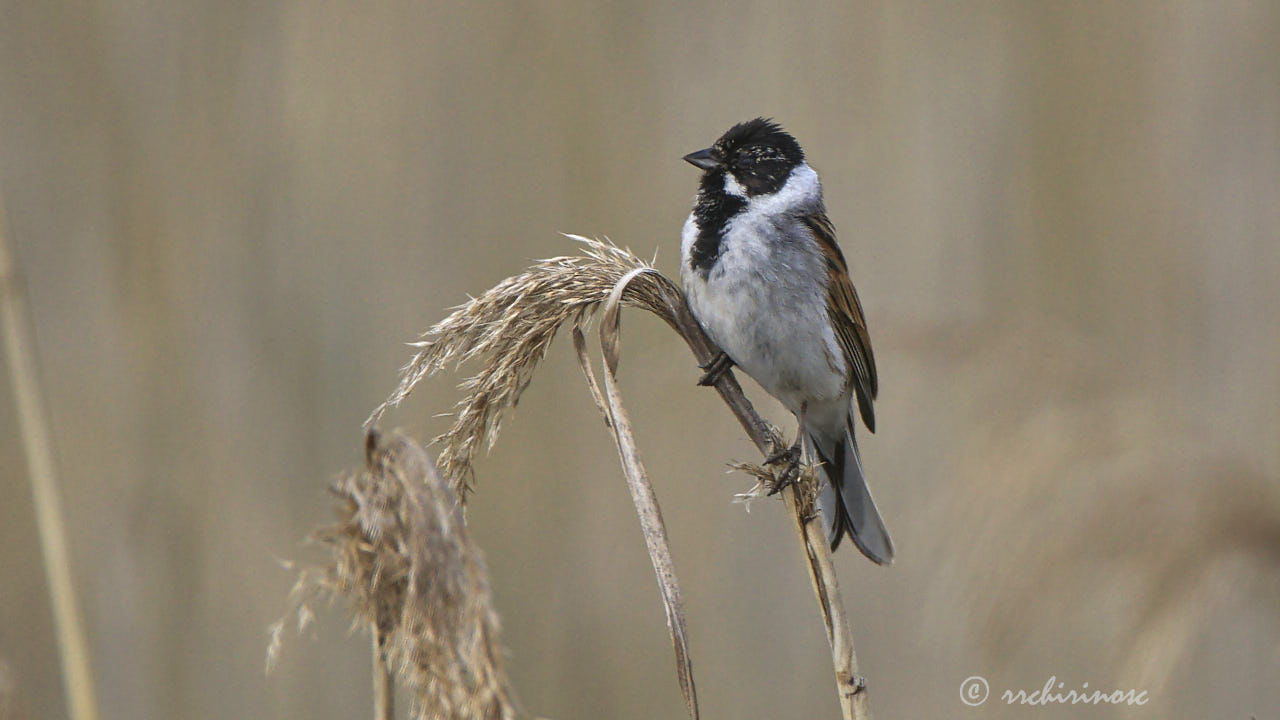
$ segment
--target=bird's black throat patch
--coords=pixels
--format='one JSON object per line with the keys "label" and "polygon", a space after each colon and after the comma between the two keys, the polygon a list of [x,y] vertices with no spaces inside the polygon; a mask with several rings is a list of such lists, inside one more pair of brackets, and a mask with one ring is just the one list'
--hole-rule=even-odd
{"label": "bird's black throat patch", "polygon": [[729,221],[747,207],[746,199],[729,194],[724,191],[725,170],[721,169],[704,174],[693,212],[698,229],[698,235],[691,247],[689,260],[691,268],[705,279],[718,259],[721,252],[724,233]]}

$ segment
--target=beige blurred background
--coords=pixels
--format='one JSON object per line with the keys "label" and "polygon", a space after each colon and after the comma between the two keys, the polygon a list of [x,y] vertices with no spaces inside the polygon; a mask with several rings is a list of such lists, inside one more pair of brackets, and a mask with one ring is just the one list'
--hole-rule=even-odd
{"label": "beige blurred background", "polygon": [[[577,251],[559,232],[607,235],[677,274],[679,230],[697,183],[681,158],[744,118],[771,114],[797,135],[824,178],[829,206],[866,308],[882,377],[877,435],[861,440],[871,482],[900,551],[886,570],[845,549],[836,560],[877,717],[1275,717],[1280,704],[1280,12],[1277,2],[710,4],[704,3],[96,2],[0,2],[0,184],[10,240],[26,277],[63,476],[71,549],[105,718],[360,717],[369,714],[368,643],[333,609],[314,633],[289,636],[278,671],[263,676],[267,625],[285,612],[292,578],[277,559],[317,559],[299,540],[331,515],[326,483],[360,462],[360,421],[393,387],[411,340],[452,306],[539,258]],[[613,449],[562,337],[479,470],[469,518],[488,561],[515,685],[528,713],[560,719],[679,717],[683,714],[657,592]],[[754,452],[671,333],[636,314],[626,325],[622,382],[667,521],[688,606],[695,674],[706,718],[837,717],[828,651],[797,548],[779,503],[731,504],[751,482],[724,465]],[[16,718],[64,717],[55,639],[8,383],[0,392],[0,672]],[[1003,707],[1000,690],[1040,688],[1050,676],[1076,687],[1148,689],[1145,708]],[[428,382],[390,421],[425,440],[443,428],[457,377]],[[958,686],[969,675],[987,676],[994,695],[980,710],[961,705]],[[788,419],[751,384],[747,389],[779,423]]]}

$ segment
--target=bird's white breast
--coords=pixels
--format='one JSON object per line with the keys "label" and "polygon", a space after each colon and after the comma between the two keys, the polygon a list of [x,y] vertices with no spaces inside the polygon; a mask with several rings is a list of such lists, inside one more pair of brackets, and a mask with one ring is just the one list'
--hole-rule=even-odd
{"label": "bird's white breast", "polygon": [[747,207],[728,222],[718,257],[705,278],[689,265],[689,254],[700,230],[692,213],[682,231],[682,280],[694,315],[712,339],[753,379],[795,412],[803,402],[837,400],[847,393],[847,368],[827,315],[827,270],[825,257],[800,217],[821,207],[821,187],[816,174],[806,163],[795,169],[785,185],[777,193],[747,198],[744,189],[727,175],[725,191],[747,199]]}

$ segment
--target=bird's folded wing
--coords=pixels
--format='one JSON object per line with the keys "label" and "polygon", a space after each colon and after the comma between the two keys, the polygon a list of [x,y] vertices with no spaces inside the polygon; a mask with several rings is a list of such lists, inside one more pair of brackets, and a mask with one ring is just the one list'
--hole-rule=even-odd
{"label": "bird's folded wing", "polygon": [[874,416],[872,403],[878,392],[878,382],[874,358],[863,310],[855,289],[850,279],[845,259],[837,244],[833,226],[824,211],[818,211],[802,217],[803,224],[811,231],[826,259],[829,276],[827,310],[837,339],[852,370],[852,378],[861,416],[869,429],[874,433]]}

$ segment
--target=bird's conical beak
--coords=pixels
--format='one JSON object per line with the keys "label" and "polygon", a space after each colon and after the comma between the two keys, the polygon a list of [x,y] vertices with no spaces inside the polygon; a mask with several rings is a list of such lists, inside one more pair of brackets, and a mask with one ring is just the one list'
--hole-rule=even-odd
{"label": "bird's conical beak", "polygon": [[709,148],[690,153],[682,158],[686,161],[702,170],[712,170],[721,164],[712,157],[711,149]]}

